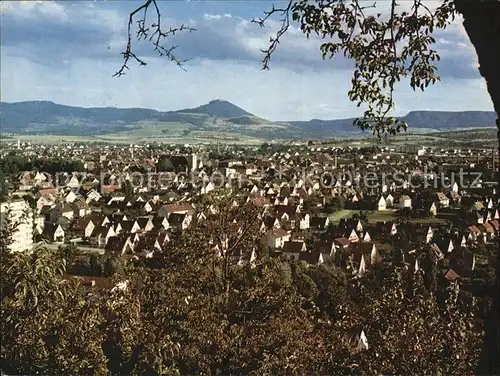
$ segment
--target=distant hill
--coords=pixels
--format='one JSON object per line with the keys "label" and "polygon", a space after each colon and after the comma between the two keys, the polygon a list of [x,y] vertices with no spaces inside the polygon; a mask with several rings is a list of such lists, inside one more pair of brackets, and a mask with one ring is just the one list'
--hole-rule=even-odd
{"label": "distant hill", "polygon": [[189,109],[183,109],[174,112],[179,113],[192,113],[203,114],[215,117],[222,118],[234,118],[238,117],[247,116],[253,117],[254,115],[227,101],[223,100],[212,100],[207,104],[199,106],[195,108]]}
{"label": "distant hill", "polygon": [[[418,128],[432,129],[437,131],[456,130],[477,127],[495,127],[495,122],[497,117],[495,112],[479,111],[447,112],[443,111],[412,111],[400,119],[408,124],[410,130]],[[311,133],[323,136],[334,133],[358,133],[362,132],[353,126],[354,117],[349,119],[321,120],[317,119],[313,119],[309,121],[289,121],[288,123],[296,126],[301,129],[310,131]]]}
{"label": "distant hill", "polygon": [[477,111],[445,112],[443,111],[412,111],[402,118],[410,127],[421,128],[430,128],[442,130],[477,127],[484,127],[495,126],[495,122],[497,117],[495,112]]}
{"label": "distant hill", "polygon": [[27,101],[12,103],[0,102],[0,120],[2,132],[28,133],[79,134],[96,134],[126,130],[126,125],[146,120],[156,121],[161,113],[155,110],[139,108],[85,108],[62,105],[47,101]]}
{"label": "distant hill", "polygon": [[[2,132],[7,133],[30,134],[89,135],[119,134],[124,136],[137,137],[180,137],[189,134],[195,138],[198,133],[205,136],[216,135],[227,135],[231,137],[245,136],[262,139],[298,139],[348,136],[363,133],[353,126],[353,119],[346,119],[273,122],[256,116],[225,100],[214,100],[198,107],[165,112],[142,108],[85,108],[61,105],[48,101],[34,101],[11,103],[0,102],[0,119]],[[432,111],[412,111],[402,118],[415,132],[432,130],[439,131],[447,131],[465,129],[475,127],[494,127],[496,116],[495,112],[475,111],[454,112]]]}

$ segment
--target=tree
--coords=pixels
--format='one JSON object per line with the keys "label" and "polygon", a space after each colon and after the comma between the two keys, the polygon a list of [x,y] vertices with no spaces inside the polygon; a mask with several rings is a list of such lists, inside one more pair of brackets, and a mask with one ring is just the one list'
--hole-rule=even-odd
{"label": "tree", "polygon": [[331,319],[339,319],[338,315],[339,307],[343,306],[348,301],[347,292],[347,280],[344,272],[334,267],[328,267],[320,264],[319,266],[309,267],[304,271],[307,276],[309,276],[317,288],[318,292],[316,301],[321,310],[325,312]]}
{"label": "tree", "polygon": [[334,210],[340,210],[344,209],[345,205],[345,197],[341,195],[334,197],[331,200],[331,206],[332,206]]}
{"label": "tree", "polygon": [[175,168],[172,162],[168,156],[161,156],[158,161],[157,164],[157,171],[160,172],[174,172],[175,170]]}
{"label": "tree", "polygon": [[59,246],[58,250],[64,258],[67,266],[68,267],[74,264],[75,259],[79,254],[80,253],[77,247],[73,244],[66,244],[68,245]]}
{"label": "tree", "polygon": [[[263,255],[254,262],[240,263],[239,251],[228,263],[230,270],[223,279],[224,256],[212,251],[214,244],[206,240],[229,239],[226,253],[257,236],[253,227],[243,235],[237,226],[225,224],[219,216],[212,216],[169,249],[162,259],[164,269],[151,269],[132,265],[116,272],[111,281],[117,288],[101,290],[83,285],[80,281],[63,279],[65,261],[63,253],[40,249],[31,254],[17,253],[2,257],[1,302],[1,366],[11,374],[103,374],[172,374],[368,374],[410,374],[418,370],[426,374],[473,374],[481,335],[481,323],[459,307],[456,286],[450,289],[444,306],[440,307],[434,297],[427,297],[421,279],[414,278],[413,293],[409,293],[411,271],[386,265],[362,278],[346,279],[338,269],[293,264]],[[233,215],[233,196],[212,197],[214,207]],[[360,350],[357,339],[362,329],[367,334],[369,347]],[[250,206],[240,208],[251,216],[252,210]],[[215,224],[221,234],[213,235]]]}
{"label": "tree", "polygon": [[[326,40],[321,46],[322,58],[331,58],[340,53],[354,61],[355,66],[349,98],[360,106],[367,105],[362,118],[355,119],[354,124],[362,129],[367,129],[380,137],[386,133],[395,134],[401,129],[406,129],[406,124],[391,116],[390,112],[394,107],[393,95],[397,82],[408,77],[412,89],[424,90],[439,80],[434,62],[440,59],[438,53],[432,49],[435,39],[432,35],[436,30],[446,28],[458,14],[463,16],[463,25],[478,55],[480,73],[485,79],[497,116],[498,139],[500,149],[500,71],[497,67],[500,53],[500,41],[497,37],[500,33],[500,3],[496,1],[444,0],[433,10],[424,0],[413,0],[410,11],[402,11],[395,0],[391,0],[389,17],[385,17],[377,6],[354,0],[348,2],[331,0],[290,0],[285,7],[272,9],[254,21],[263,28],[269,19],[276,15],[280,16],[281,26],[275,37],[271,38],[269,47],[263,51],[263,68],[268,69],[273,54],[292,23],[297,23],[306,37],[315,34]],[[195,30],[183,25],[166,31],[160,26],[161,14],[156,0],[147,0],[129,15],[127,45],[123,53],[124,63],[115,76],[122,76],[131,58],[141,65],[147,64],[132,52],[132,25],[135,17],[140,11],[143,16],[137,23],[137,36],[139,40],[149,40],[158,54],[166,57],[181,67],[185,61],[178,60],[174,54],[175,46],[168,49],[161,45],[161,41],[176,32],[186,30],[190,32]],[[494,355],[500,348],[500,326],[497,319],[493,317],[490,332],[495,334],[490,349]],[[153,8],[156,16],[155,21],[150,27],[147,23],[147,10]],[[492,311],[497,318],[500,309],[498,298],[495,297]],[[497,288],[500,289],[500,278],[496,279]],[[500,258],[497,258],[497,271],[500,267]],[[489,366],[498,368],[498,362]]]}
{"label": "tree", "polygon": [[134,187],[130,180],[125,180],[122,184],[120,189],[123,194],[128,197],[133,196],[134,192]]}
{"label": "tree", "polygon": [[103,276],[104,272],[104,262],[105,262],[104,258],[100,255],[94,253],[90,255],[90,268],[93,276]]}
{"label": "tree", "polygon": [[106,277],[110,277],[114,275],[116,273],[120,271],[120,260],[116,257],[112,256],[108,256],[105,261],[103,267],[103,275]]}
{"label": "tree", "polygon": [[2,201],[7,197],[8,193],[9,184],[7,178],[2,170],[1,172],[0,170],[0,201]]}

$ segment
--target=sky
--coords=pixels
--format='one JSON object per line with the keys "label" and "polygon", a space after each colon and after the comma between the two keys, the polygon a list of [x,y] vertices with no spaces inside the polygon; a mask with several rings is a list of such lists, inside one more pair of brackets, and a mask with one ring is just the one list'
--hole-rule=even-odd
{"label": "sky", "polygon": [[[140,5],[141,1],[32,1],[1,1],[1,100],[8,102],[35,100],[47,100],[62,104],[86,107],[142,107],[165,111],[196,107],[215,99],[227,100],[254,114],[274,121],[285,120],[334,119],[360,116],[363,112],[347,99],[352,72],[352,63],[341,57],[322,61],[317,38],[308,40],[295,25],[288,31],[272,59],[269,72],[261,70],[262,49],[267,47],[269,38],[278,29],[278,19],[263,29],[250,21],[272,7],[272,2],[265,0],[238,0],[226,1],[172,0],[159,2],[163,25],[189,25],[196,28],[195,32],[178,34],[165,40],[164,47],[178,46],[175,56],[180,59],[189,58],[184,71],[165,59],[156,56],[148,44],[134,42],[134,52],[149,65],[140,68],[135,62],[128,63],[131,69],[121,78],[112,77],[122,64],[121,52],[125,49],[128,14]],[[449,28],[435,35],[441,59],[438,66],[442,81],[424,92],[414,92],[406,83],[397,87],[395,115],[403,115],[412,110],[462,111],[467,110],[494,110],[485,83],[478,71],[476,54],[458,18]],[[383,11],[388,2],[378,1]]]}

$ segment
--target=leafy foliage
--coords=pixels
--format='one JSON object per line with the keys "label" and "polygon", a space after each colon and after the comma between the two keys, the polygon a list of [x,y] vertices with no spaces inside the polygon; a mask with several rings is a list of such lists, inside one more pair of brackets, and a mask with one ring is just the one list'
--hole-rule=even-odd
{"label": "leafy foliage", "polygon": [[445,28],[454,20],[455,12],[453,1],[444,0],[433,12],[420,0],[414,0],[411,10],[399,12],[396,0],[392,0],[388,20],[383,16],[380,9],[374,4],[370,6],[356,0],[348,2],[324,0],[309,1],[305,0],[291,0],[285,8],[275,8],[265,13],[265,17],[253,21],[264,27],[267,20],[277,13],[281,15],[281,26],[275,37],[271,37],[269,47],[264,51],[263,67],[268,70],[271,57],[292,22],[296,22],[306,37],[316,35],[326,40],[320,47],[323,59],[331,58],[340,53],[352,60],[355,66],[348,95],[350,100],[356,102],[358,107],[365,103],[368,107],[362,118],[355,120],[354,124],[363,130],[368,129],[378,136],[385,133],[395,134],[401,129],[407,129],[406,123],[388,115],[394,107],[393,94],[397,82],[408,77],[412,88],[422,90],[439,80],[434,62],[439,60],[439,56],[432,46],[435,42],[432,32]]}
{"label": "leafy foliage", "polygon": [[[443,306],[427,292],[422,276],[407,270],[387,265],[360,279],[347,278],[341,270],[329,265],[311,266],[301,262],[296,264],[270,257],[260,239],[258,220],[261,211],[250,204],[237,207],[233,204],[238,198],[225,191],[213,191],[203,204],[211,208],[212,214],[194,221],[188,230],[178,238],[167,252],[155,255],[157,268],[151,269],[133,263],[123,268],[113,268],[112,282],[117,287],[110,290],[87,286],[77,279],[63,279],[67,262],[79,257],[78,252],[69,245],[56,252],[40,249],[30,254],[2,254],[1,348],[2,366],[7,372],[29,374],[250,374],[358,374],[362,373],[407,374],[418,372],[428,374],[474,374],[482,337],[481,320],[474,315],[477,310],[473,300],[465,311],[458,300],[458,286],[451,286]],[[358,346],[361,330],[367,335],[368,349]],[[104,261],[103,269],[112,268],[111,262]]]}

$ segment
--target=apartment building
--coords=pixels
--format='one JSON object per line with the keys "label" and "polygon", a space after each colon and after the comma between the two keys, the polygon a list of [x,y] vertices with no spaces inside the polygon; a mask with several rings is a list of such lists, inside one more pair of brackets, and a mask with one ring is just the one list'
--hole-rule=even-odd
{"label": "apartment building", "polygon": [[32,211],[27,202],[22,199],[16,199],[6,202],[2,202],[0,205],[0,226],[3,228],[9,222],[15,226],[15,229],[11,237],[12,242],[9,246],[10,251],[14,252],[31,250],[33,246],[33,218]]}

